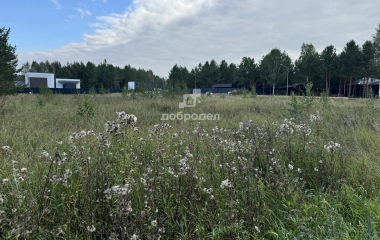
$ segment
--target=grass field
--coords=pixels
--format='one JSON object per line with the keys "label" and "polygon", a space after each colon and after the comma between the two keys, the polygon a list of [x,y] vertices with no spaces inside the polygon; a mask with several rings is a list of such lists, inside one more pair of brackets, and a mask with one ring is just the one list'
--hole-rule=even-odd
{"label": "grass field", "polygon": [[[5,106],[0,111],[0,228],[0,239],[243,239],[378,239],[380,234],[380,102],[376,99],[338,99],[302,97],[284,97],[237,95],[222,95],[202,96],[196,107],[180,109],[181,96],[166,97],[138,95],[124,97],[120,94],[96,95],[31,95],[8,96]],[[219,114],[219,120],[161,120],[163,114]]]}

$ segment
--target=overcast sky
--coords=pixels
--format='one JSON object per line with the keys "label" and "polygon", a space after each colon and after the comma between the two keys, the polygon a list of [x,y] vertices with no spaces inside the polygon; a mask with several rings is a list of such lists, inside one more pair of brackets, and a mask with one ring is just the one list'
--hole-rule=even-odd
{"label": "overcast sky", "polygon": [[229,63],[233,62],[239,64],[243,56],[252,57],[257,62],[273,48],[278,48],[282,51],[286,51],[293,60],[298,58],[302,43],[312,43],[319,52],[332,43],[340,52],[351,38],[361,45],[373,35],[380,22],[380,0],[357,1],[351,0],[328,1],[296,0],[289,1],[279,0],[138,0],[130,1],[108,0],[2,0],[0,10],[0,27],[11,28],[10,44],[17,46],[19,64],[34,61],[57,60],[63,63],[77,61],[100,63],[105,59],[113,65],[123,67],[128,64],[137,68],[151,69],[157,76],[166,77],[174,64],[185,66],[190,69],[202,62],[213,59],[219,63],[224,59]]}

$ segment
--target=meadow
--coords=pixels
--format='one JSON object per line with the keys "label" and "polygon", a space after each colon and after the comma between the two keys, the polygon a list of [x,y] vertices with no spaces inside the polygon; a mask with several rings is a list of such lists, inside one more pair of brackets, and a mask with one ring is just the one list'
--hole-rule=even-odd
{"label": "meadow", "polygon": [[[380,235],[380,105],[379,99],[344,99],[301,97],[234,95],[203,95],[196,107],[179,109],[182,96],[167,97],[153,94],[56,95],[50,94],[22,94],[8,97],[0,113],[0,239],[378,239]],[[219,119],[203,120],[161,120],[163,114],[178,114],[219,114]]]}

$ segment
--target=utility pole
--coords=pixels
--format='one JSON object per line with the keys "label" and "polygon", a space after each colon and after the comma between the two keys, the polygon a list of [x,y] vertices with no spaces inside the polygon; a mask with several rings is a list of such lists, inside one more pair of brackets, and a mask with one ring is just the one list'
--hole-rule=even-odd
{"label": "utility pole", "polygon": [[286,95],[287,97],[288,95],[288,79],[289,71],[289,67],[284,66],[286,65],[280,64],[281,65],[286,68],[287,68],[287,85],[286,90],[287,88]]}

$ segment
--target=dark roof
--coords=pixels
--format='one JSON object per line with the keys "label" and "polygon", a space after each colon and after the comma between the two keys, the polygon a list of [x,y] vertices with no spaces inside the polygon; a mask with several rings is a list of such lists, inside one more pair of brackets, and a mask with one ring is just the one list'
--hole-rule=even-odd
{"label": "dark roof", "polygon": [[25,85],[25,82],[21,81],[15,81],[15,85],[17,86],[21,86]]}
{"label": "dark roof", "polygon": [[211,88],[231,88],[232,86],[232,84],[216,84],[211,86],[213,87]]}

